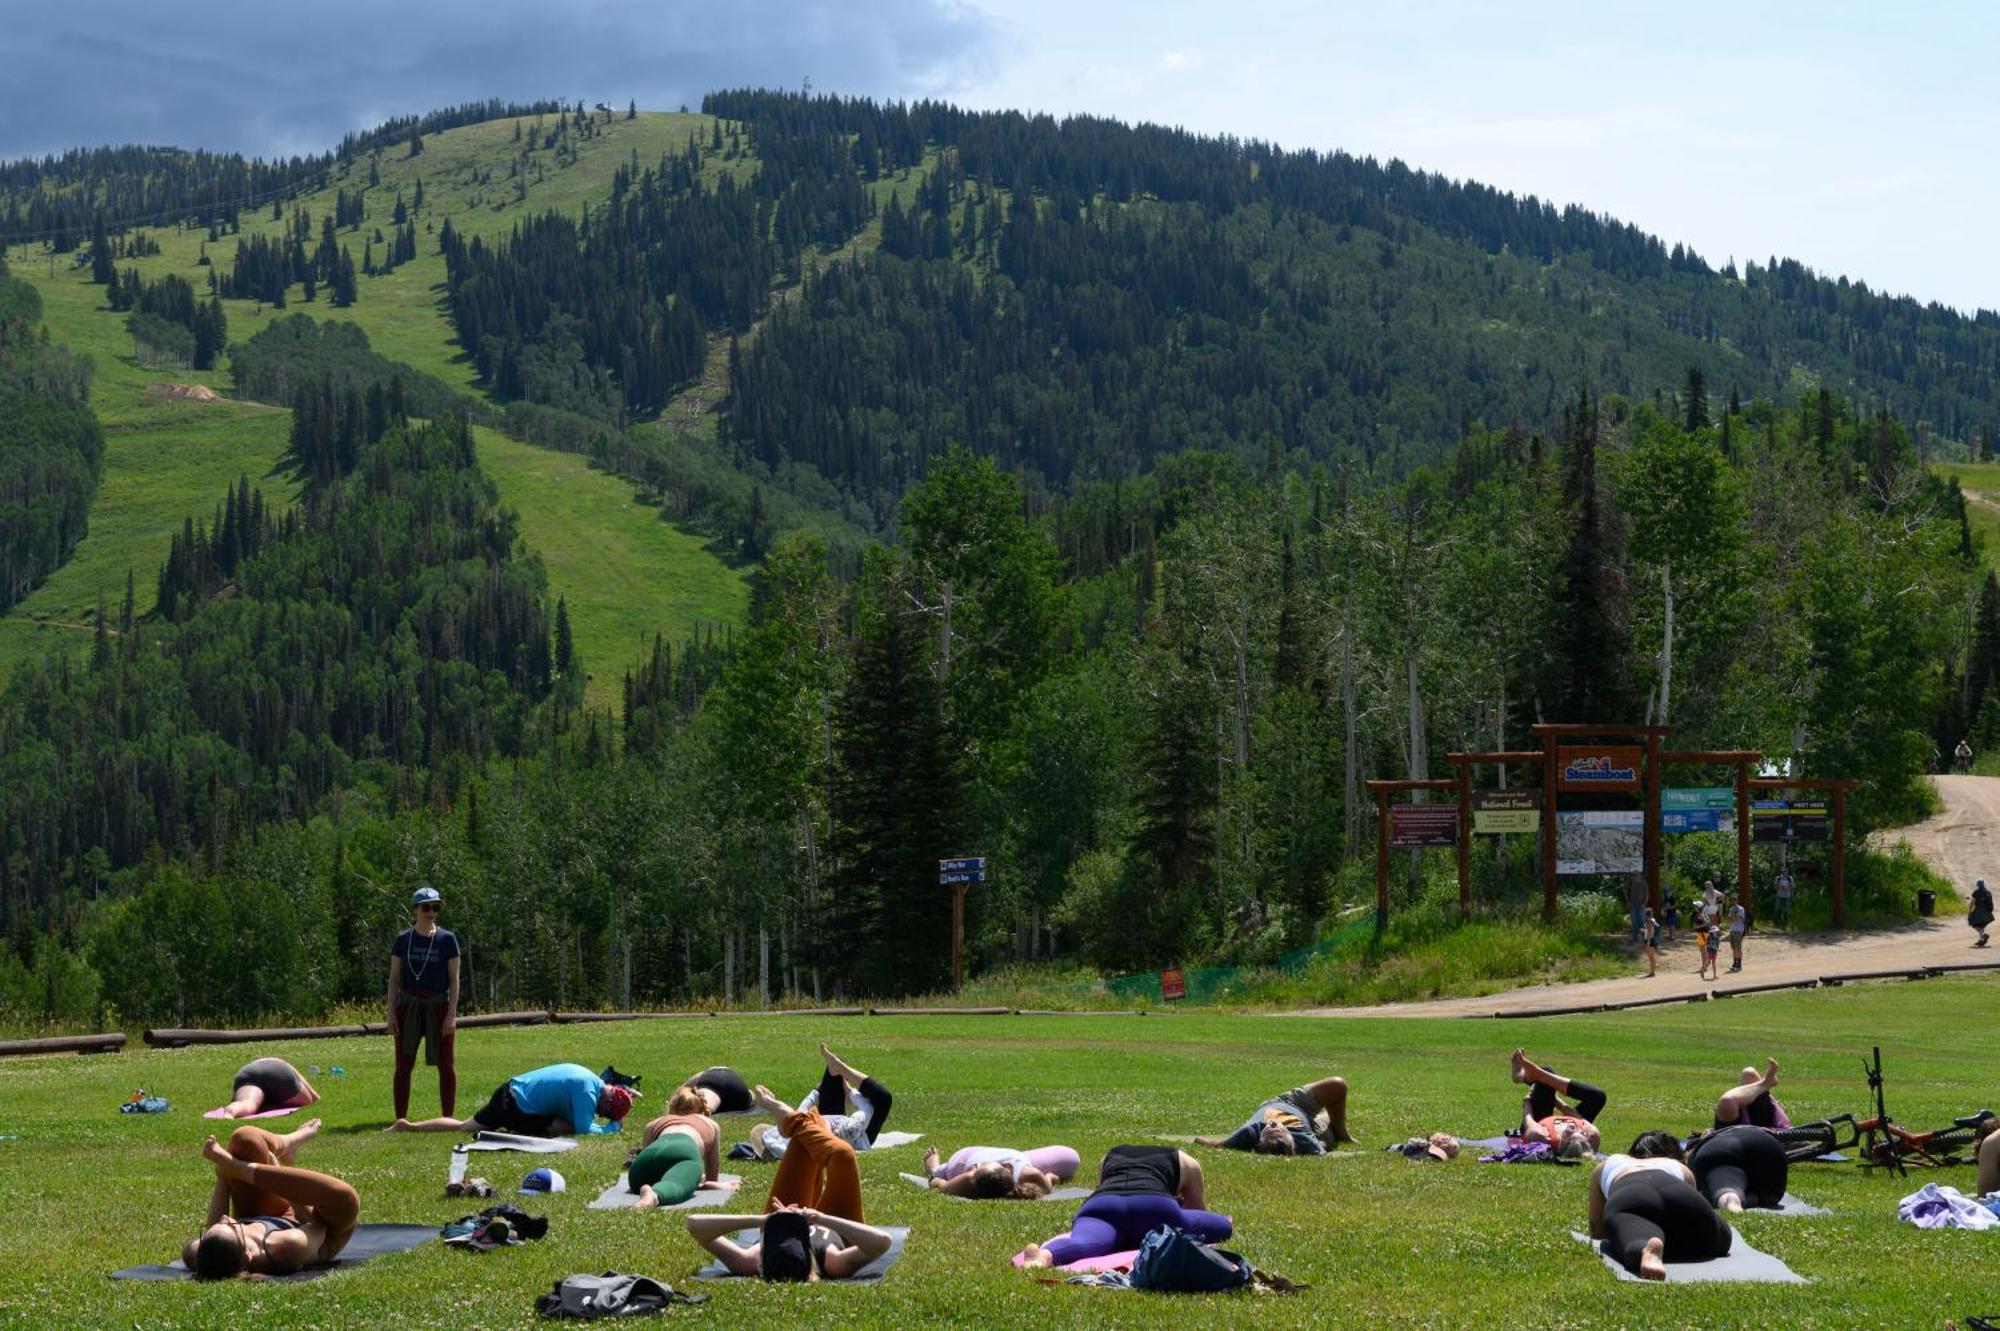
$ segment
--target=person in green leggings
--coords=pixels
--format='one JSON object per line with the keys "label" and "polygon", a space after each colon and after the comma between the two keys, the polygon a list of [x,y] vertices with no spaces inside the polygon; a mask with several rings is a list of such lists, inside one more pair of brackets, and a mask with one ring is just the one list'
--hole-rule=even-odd
{"label": "person in green leggings", "polygon": [[627,1164],[627,1189],[639,1195],[638,1206],[672,1206],[688,1200],[699,1188],[729,1188],[719,1177],[719,1126],[702,1110],[706,1107],[700,1093],[684,1086],[676,1090],[666,1113],[647,1124],[640,1148]]}

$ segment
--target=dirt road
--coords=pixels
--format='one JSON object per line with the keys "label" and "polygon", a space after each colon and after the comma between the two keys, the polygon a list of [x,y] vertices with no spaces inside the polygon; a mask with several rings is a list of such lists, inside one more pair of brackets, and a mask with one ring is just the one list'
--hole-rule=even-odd
{"label": "dirt road", "polygon": [[[1732,990],[1736,987],[1805,980],[1829,974],[1877,971],[1989,960],[2000,962],[2000,954],[1972,949],[1973,934],[1958,912],[1946,907],[1939,917],[1888,930],[1797,935],[1752,932],[1746,943],[1743,973],[1727,973],[1728,949],[1722,951],[1724,974],[1720,981],[1699,980],[1693,942],[1688,934],[1662,948],[1658,976],[1622,978],[1527,987],[1479,997],[1363,1007],[1311,1009],[1288,1015],[1333,1017],[1490,1016],[1495,1013],[1622,1002]],[[1902,840],[1964,894],[1978,876],[2000,885],[2000,778],[1943,775],[1934,779],[1945,807],[1936,817],[1883,838]]]}

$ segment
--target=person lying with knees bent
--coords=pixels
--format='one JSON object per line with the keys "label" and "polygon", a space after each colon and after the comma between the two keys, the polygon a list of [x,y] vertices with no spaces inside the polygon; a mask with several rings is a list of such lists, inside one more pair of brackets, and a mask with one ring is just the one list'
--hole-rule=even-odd
{"label": "person lying with knees bent", "polygon": [[705,1101],[700,1091],[684,1084],[676,1090],[668,1105],[668,1112],[648,1122],[640,1146],[627,1163],[627,1187],[640,1196],[639,1206],[672,1206],[684,1202],[702,1188],[733,1189],[737,1184],[720,1179],[719,1125],[704,1111]]}
{"label": "person lying with knees bent", "polygon": [[223,1117],[236,1119],[247,1118],[268,1110],[307,1107],[319,1101],[317,1092],[295,1066],[280,1058],[266,1057],[253,1060],[238,1070],[233,1079],[231,1100],[223,1109]]}
{"label": "person lying with knees bent", "polygon": [[[755,1103],[777,1120],[790,1146],[776,1172],[763,1216],[696,1214],[687,1219],[690,1235],[734,1274],[778,1281],[836,1280],[852,1276],[890,1248],[891,1235],[864,1222],[858,1165],[853,1144],[836,1136],[818,1109],[792,1109],[759,1085],[753,1093]],[[732,1235],[747,1228],[759,1229],[758,1241],[739,1244]]]}
{"label": "person lying with knees bent", "polygon": [[1225,1138],[1196,1137],[1198,1145],[1285,1155],[1321,1155],[1339,1143],[1353,1143],[1346,1124],[1347,1083],[1335,1075],[1307,1084],[1264,1102],[1244,1124]]}
{"label": "person lying with knees bent", "polygon": [[749,1084],[735,1069],[725,1066],[715,1066],[695,1074],[682,1085],[701,1094],[707,1106],[701,1111],[709,1114],[746,1112],[754,1108]]}
{"label": "person lying with knees bent", "polygon": [[1149,1232],[1163,1225],[1186,1229],[1206,1243],[1229,1239],[1233,1229],[1230,1217],[1206,1211],[1205,1180],[1198,1159],[1173,1147],[1124,1145],[1111,1148],[1102,1161],[1097,1189],[1079,1207],[1068,1234],[1022,1249],[1021,1264],[1028,1269],[1057,1266],[1137,1247]]}
{"label": "person lying with knees bent", "polygon": [[942,1163],[935,1147],[926,1150],[923,1163],[930,1186],[951,1196],[975,1199],[1006,1199],[1037,1200],[1051,1192],[1056,1184],[1072,1178],[1081,1164],[1076,1150],[1066,1146],[1048,1146],[1025,1152],[1008,1148],[974,1146],[962,1148]]}
{"label": "person lying with knees bent", "polygon": [[605,1134],[619,1131],[639,1092],[623,1086],[606,1086],[600,1077],[580,1064],[566,1063],[535,1069],[499,1085],[486,1105],[469,1118],[441,1117],[419,1121],[397,1118],[388,1131],[461,1132],[497,1131],[540,1137]]}
{"label": "person lying with knees bent", "polygon": [[1789,1130],[1793,1125],[1783,1107],[1771,1092],[1778,1081],[1779,1065],[1775,1059],[1767,1059],[1766,1069],[1760,1074],[1753,1066],[1741,1069],[1738,1083],[1719,1098],[1714,1114],[1713,1126],[1718,1129],[1740,1124],[1775,1131]]}
{"label": "person lying with knees bent", "polygon": [[[818,1049],[826,1067],[819,1084],[799,1103],[802,1110],[819,1109],[833,1133],[859,1150],[870,1149],[883,1131],[893,1104],[893,1095],[882,1082],[853,1068],[821,1042]],[[771,1159],[783,1158],[789,1141],[780,1126],[766,1126],[751,1134],[752,1147]],[[851,1097],[854,1107],[850,1112],[846,1103]]]}
{"label": "person lying with knees bent", "polygon": [[1644,1280],[1665,1281],[1667,1262],[1707,1261],[1729,1253],[1734,1231],[1695,1187],[1693,1173],[1677,1157],[1679,1145],[1668,1132],[1648,1132],[1634,1142],[1631,1152],[1610,1154],[1592,1170],[1589,1181],[1588,1214],[1590,1238],[1599,1242],[1604,1253]]}
{"label": "person lying with knees bent", "polygon": [[[1600,1144],[1600,1133],[1594,1121],[1608,1100],[1604,1091],[1592,1085],[1558,1075],[1528,1060],[1520,1048],[1512,1055],[1512,1081],[1531,1087],[1522,1105],[1523,1124],[1521,1136],[1526,1140],[1547,1142],[1561,1159],[1580,1159],[1597,1151]],[[1575,1103],[1566,1107],[1558,1097],[1569,1096]]]}
{"label": "person lying with knees bent", "polygon": [[214,1169],[215,1181],[202,1233],[183,1247],[183,1262],[198,1280],[227,1279],[250,1275],[282,1275],[334,1259],[355,1232],[360,1206],[358,1195],[350,1185],[330,1175],[294,1166],[297,1149],[317,1134],[321,1122],[315,1118],[288,1135],[246,1125],[235,1128],[226,1147],[210,1135],[202,1152]]}

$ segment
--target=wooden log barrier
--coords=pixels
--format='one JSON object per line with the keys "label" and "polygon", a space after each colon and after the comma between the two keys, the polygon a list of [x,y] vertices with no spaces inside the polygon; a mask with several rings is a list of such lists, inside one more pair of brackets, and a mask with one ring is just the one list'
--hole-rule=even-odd
{"label": "wooden log barrier", "polygon": [[0,1041],[0,1056],[8,1056],[72,1052],[81,1054],[117,1052],[127,1044],[127,1036],[122,1032]]}

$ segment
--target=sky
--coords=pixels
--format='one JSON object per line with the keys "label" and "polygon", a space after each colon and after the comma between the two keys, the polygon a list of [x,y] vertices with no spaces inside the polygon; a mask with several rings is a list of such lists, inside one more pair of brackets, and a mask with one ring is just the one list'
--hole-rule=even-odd
{"label": "sky", "polygon": [[120,0],[79,7],[0,0],[0,159],[99,143],[144,142],[272,155],[326,151],[347,131],[461,101],[558,97],[671,110],[714,88],[754,85],[898,98],[941,97],[973,107],[1110,115],[1304,148],[1345,149],[1606,213],[1697,250],[1714,264],[1782,256],[1889,291],[1959,307],[2000,309],[2000,249],[1990,241],[2000,196],[1994,146],[2000,139],[2000,25],[1980,0],[1905,3],[1561,3],[1146,0],[727,0],[353,0],[329,12],[271,0],[210,0],[194,12]]}

